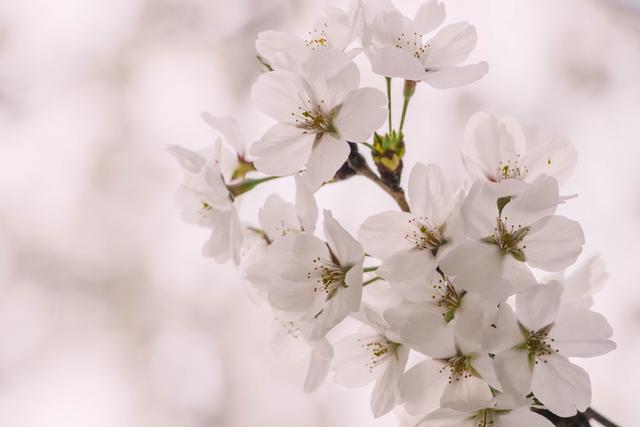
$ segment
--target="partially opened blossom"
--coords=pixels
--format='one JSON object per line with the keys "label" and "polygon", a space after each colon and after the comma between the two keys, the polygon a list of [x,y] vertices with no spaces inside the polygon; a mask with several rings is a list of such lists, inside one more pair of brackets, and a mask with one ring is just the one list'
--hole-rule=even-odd
{"label": "partially opened blossom", "polygon": [[[516,196],[510,197],[501,196],[497,188],[488,183],[479,181],[474,184],[463,204],[462,209],[466,233],[469,239],[449,252],[440,265],[445,273],[456,278],[458,285],[467,290],[481,292],[493,297],[506,298],[516,290],[521,290],[536,283],[535,279],[528,266],[548,271],[560,271],[573,263],[582,250],[584,236],[579,223],[559,215],[554,215],[559,199],[557,180],[551,177],[541,176]],[[495,278],[506,279],[506,283]]]}
{"label": "partially opened blossom", "polygon": [[224,262],[231,257],[237,265],[240,261],[240,252],[243,238],[241,224],[231,196],[226,186],[215,154],[220,152],[220,140],[215,150],[204,150],[197,152],[178,146],[169,146],[168,150],[179,161],[185,173],[185,180],[177,192],[176,200],[181,210],[181,216],[186,222],[212,229],[211,237],[205,244],[203,248],[203,255],[212,257],[218,262]]}
{"label": "partially opened blossom", "polygon": [[410,208],[410,212],[389,211],[374,215],[366,220],[359,230],[358,237],[367,253],[384,260],[377,273],[390,282],[404,282],[416,279],[429,281],[435,272],[439,260],[453,241],[457,226],[453,218],[457,211],[459,199],[446,182],[440,168],[432,164],[426,166],[418,162],[412,170],[408,186]]}
{"label": "partially opened blossom", "polygon": [[222,145],[218,154],[219,158],[218,164],[224,178],[227,183],[245,176],[252,168],[247,158],[247,146],[246,141],[243,137],[237,122],[232,118],[212,115],[211,113],[203,112],[202,117],[205,123],[218,133],[221,137]]}
{"label": "partially opened blossom", "polygon": [[442,320],[442,316],[431,316],[425,311],[425,316],[413,316],[400,332],[402,343],[431,357],[416,364],[403,375],[399,383],[400,396],[406,410],[411,414],[424,414],[440,406],[454,408],[464,407],[471,404],[479,404],[492,398],[491,386],[499,388],[490,357],[482,348],[482,337],[484,313],[480,310],[470,309],[471,313],[457,320],[453,328],[444,328],[436,323],[436,319]]}
{"label": "partially opened blossom", "polygon": [[593,296],[602,289],[609,276],[604,260],[599,256],[592,256],[575,270],[565,276],[559,275],[558,279],[563,285],[563,291],[561,301],[561,310],[576,309],[590,309],[593,305]]}
{"label": "partially opened blossom", "polygon": [[465,143],[462,149],[462,158],[469,175],[476,179],[499,183],[510,180],[532,182],[542,175],[553,176],[561,184],[569,177],[575,168],[577,160],[577,151],[567,138],[563,136],[557,136],[547,143],[535,143],[526,138],[518,122],[512,117],[507,116],[499,118],[492,114],[485,112],[478,112],[470,118],[465,130]]}
{"label": "partially opened blossom", "polygon": [[349,314],[359,310],[361,300],[364,253],[360,244],[335,221],[329,211],[325,211],[323,224],[327,243],[312,235],[302,233],[288,235],[274,241],[268,249],[265,263],[272,273],[268,293],[269,302],[278,310],[302,314],[300,319],[308,324],[303,331],[305,337],[313,341],[322,337]]}
{"label": "partially opened blossom", "polygon": [[590,379],[585,370],[569,361],[568,357],[592,357],[604,354],[614,349],[616,344],[611,341],[612,329],[602,315],[586,309],[559,310],[562,287],[558,281],[533,287],[516,295],[516,317],[508,304],[502,304],[494,332],[497,337],[494,341],[495,365],[498,378],[505,390],[520,396],[526,396],[531,392],[550,411],[562,417],[571,416],[587,408],[591,399]]}
{"label": "partially opened blossom", "polygon": [[387,111],[386,106],[387,101],[383,92],[373,88],[359,88],[359,72],[354,62],[344,52],[331,49],[321,49],[313,52],[302,65],[300,73],[289,71],[274,71],[261,75],[252,90],[253,99],[258,108],[277,121],[251,149],[251,154],[257,157],[255,167],[265,174],[282,176],[294,173],[307,166],[305,175],[311,187],[315,190],[324,182],[330,180],[347,159],[350,149],[347,141],[364,143],[385,121]]}
{"label": "partially opened blossom", "polygon": [[258,53],[268,66],[275,70],[288,70],[299,71],[302,63],[316,50],[328,48],[343,51],[354,38],[354,22],[347,12],[337,8],[328,7],[324,15],[316,20],[311,30],[303,38],[287,32],[269,30],[259,33],[255,45]]}
{"label": "partially opened blossom", "polygon": [[470,65],[462,65],[476,45],[477,37],[475,27],[466,22],[459,22],[445,26],[428,39],[426,35],[435,31],[445,21],[445,5],[436,0],[430,0],[423,3],[413,19],[407,17],[394,7],[385,2],[380,6],[375,2],[368,2],[367,21],[364,27],[363,47],[375,73],[387,77],[397,77],[414,81],[423,81],[436,88],[443,89],[465,85],[476,81],[487,73],[488,67],[486,61]]}
{"label": "partially opened blossom", "polygon": [[510,396],[500,394],[495,398],[481,405],[469,405],[465,408],[454,409],[448,408],[437,409],[422,419],[415,427],[551,427],[555,425],[541,415],[530,409],[531,403],[530,399],[520,399],[516,401]]}
{"label": "partially opened blossom", "polygon": [[375,418],[383,415],[393,409],[398,403],[399,397],[397,388],[398,380],[403,373],[408,359],[409,349],[400,343],[394,341],[395,337],[387,332],[389,327],[383,318],[370,307],[363,304],[360,313],[364,323],[357,333],[345,337],[335,345],[335,369],[334,381],[348,387],[360,387],[375,381],[371,399],[371,408]]}

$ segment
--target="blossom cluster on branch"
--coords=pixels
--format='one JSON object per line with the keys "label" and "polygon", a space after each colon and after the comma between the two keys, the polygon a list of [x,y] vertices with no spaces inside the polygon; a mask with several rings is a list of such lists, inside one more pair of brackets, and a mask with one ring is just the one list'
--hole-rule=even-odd
{"label": "blossom cluster on branch", "polygon": [[[403,129],[409,105],[420,83],[441,90],[473,83],[488,73],[487,63],[465,64],[476,43],[476,29],[466,21],[445,25],[445,5],[436,0],[427,0],[411,19],[386,0],[353,1],[347,11],[329,8],[304,37],[276,31],[260,32],[255,45],[264,70],[251,89],[254,105],[275,121],[259,140],[247,148],[236,121],[204,113],[203,119],[221,134],[214,147],[195,152],[178,146],[168,147],[186,173],[177,198],[184,220],[211,230],[202,252],[220,262],[232,259],[259,299],[274,315],[269,350],[286,359],[307,357],[309,364],[304,391],[317,389],[331,372],[334,381],[350,388],[372,384],[371,409],[376,418],[393,410],[408,414],[414,426],[491,426],[534,427],[554,425],[544,413],[568,418],[588,409],[591,399],[590,377],[571,358],[599,356],[613,350],[612,329],[602,315],[591,310],[593,295],[607,278],[602,261],[597,256],[566,273],[581,253],[585,238],[578,222],[556,213],[559,206],[573,197],[561,195],[560,185],[573,173],[578,153],[567,138],[557,137],[544,144],[527,138],[515,119],[481,112],[472,116],[465,128],[462,159],[469,176],[462,188],[453,188],[438,165],[418,163],[410,170],[406,191],[402,188],[403,157],[410,148]],[[380,212],[366,219],[355,233],[346,230],[327,208],[323,210],[321,224],[314,194],[320,187],[356,176],[368,178],[394,198],[400,210]],[[295,202],[289,203],[275,193],[268,197],[258,215],[260,225],[248,225],[239,218],[239,199],[259,184],[287,175],[296,180]],[[360,86],[360,71],[353,59],[364,54],[373,72],[385,78],[386,90]],[[391,79],[404,80],[403,104],[398,128],[392,121]],[[330,333],[346,319],[360,324],[358,330],[337,340]]]}

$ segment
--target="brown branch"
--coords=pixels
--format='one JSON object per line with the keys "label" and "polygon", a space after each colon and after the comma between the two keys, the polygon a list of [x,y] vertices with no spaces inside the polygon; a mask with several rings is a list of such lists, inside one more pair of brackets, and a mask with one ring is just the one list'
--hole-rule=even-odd
{"label": "brown branch", "polygon": [[594,427],[590,421],[593,420],[605,427],[621,427],[614,423],[593,409],[588,407],[584,412],[580,412],[571,417],[563,418],[556,415],[547,410],[541,409],[535,409],[534,411],[542,415],[553,423],[557,427]]}
{"label": "brown branch", "polygon": [[350,142],[351,152],[346,164],[351,171],[356,174],[367,178],[373,182],[381,188],[394,199],[402,211],[409,212],[410,210],[404,191],[398,184],[393,184],[386,181],[376,174],[368,165],[365,159],[358,151],[357,144]]}

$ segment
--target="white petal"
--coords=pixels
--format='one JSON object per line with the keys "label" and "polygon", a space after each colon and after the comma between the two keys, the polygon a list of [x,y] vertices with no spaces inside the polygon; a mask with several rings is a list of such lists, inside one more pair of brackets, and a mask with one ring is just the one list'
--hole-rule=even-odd
{"label": "white petal", "polygon": [[382,76],[396,78],[402,78],[408,80],[421,81],[425,75],[424,67],[421,61],[405,50],[399,49],[393,46],[387,46],[378,50],[370,49],[366,49],[365,52],[371,63],[373,72]]}
{"label": "white petal", "polygon": [[484,347],[487,351],[495,354],[512,347],[524,341],[524,338],[517,323],[517,319],[511,306],[505,302],[500,304],[497,314],[485,336]]}
{"label": "white petal", "polygon": [[422,34],[426,34],[434,30],[444,22],[445,18],[445,5],[437,0],[427,0],[419,8],[414,19],[414,22],[418,31]]}
{"label": "white petal", "polygon": [[256,167],[259,171],[269,175],[283,176],[295,173],[303,167],[309,158],[315,137],[313,134],[303,134],[302,130],[290,124],[276,124],[269,129],[262,137],[261,139],[252,145],[250,151],[252,155],[257,157],[254,163]]}
{"label": "white petal", "polygon": [[490,113],[478,112],[470,118],[465,128],[464,145],[462,151],[462,157],[468,172],[475,178],[491,181],[497,181],[498,168],[503,164],[511,163],[518,159],[518,155],[524,155],[524,141],[518,141],[522,133],[517,126],[510,126]]}
{"label": "white petal", "polygon": [[561,305],[563,309],[590,308],[593,304],[593,295],[603,288],[605,283],[609,277],[604,260],[597,255],[592,257],[570,275],[564,279],[564,288]]}
{"label": "white petal", "polygon": [[429,414],[414,427],[476,427],[477,425],[475,418],[472,413],[456,411],[448,408],[441,408]]}
{"label": "white petal", "polygon": [[324,218],[323,225],[327,242],[332,252],[336,257],[342,266],[352,266],[363,261],[364,253],[360,245],[333,217],[329,210],[324,210]]}
{"label": "white petal", "polygon": [[399,332],[403,343],[412,348],[430,357],[438,359],[448,359],[456,354],[456,349],[454,337],[454,329],[452,323],[445,323],[441,312],[435,310],[431,312],[424,311],[411,316]]}
{"label": "white petal", "polygon": [[304,80],[296,73],[289,71],[274,71],[262,74],[254,84],[252,88],[252,101],[260,111],[278,121],[279,122],[295,122],[292,118],[292,113],[298,113],[299,107],[306,108],[307,106],[304,101],[306,92]]}
{"label": "white petal", "polygon": [[527,226],[537,221],[554,213],[559,201],[558,183],[554,177],[542,176],[537,179],[521,193],[514,197],[504,208],[502,212],[502,217],[507,219],[508,224],[520,226]]}
{"label": "white petal", "polygon": [[309,158],[305,175],[307,181],[310,188],[314,191],[318,189],[323,183],[332,179],[340,167],[344,164],[348,157],[350,152],[350,148],[346,141],[337,139],[332,136],[325,134],[316,144]]}
{"label": "white petal", "polygon": [[259,212],[259,221],[262,228],[271,240],[284,236],[292,231],[296,232],[299,231],[300,226],[294,206],[290,203],[285,202],[278,194],[272,194],[266,199],[263,207]]}
{"label": "white petal", "polygon": [[431,86],[437,89],[446,89],[463,86],[476,82],[489,72],[489,67],[486,61],[474,64],[445,68],[437,70],[431,70],[422,73],[420,79]]}
{"label": "white petal", "polygon": [[436,259],[430,251],[416,248],[411,248],[397,252],[393,255],[385,259],[382,265],[377,271],[378,275],[391,282],[400,282],[409,280],[423,276],[430,278],[436,270],[437,264]]}
{"label": "white petal", "polygon": [[335,344],[335,350],[336,356],[334,366],[335,374],[332,379],[337,383],[346,387],[361,387],[375,380],[377,372],[373,373],[370,368],[371,354],[369,350],[366,346],[368,342],[374,342],[384,338],[378,335],[364,334],[353,334],[345,337]]}
{"label": "white petal", "polygon": [[387,99],[384,93],[377,89],[367,87],[355,90],[348,93],[344,99],[333,122],[341,137],[351,142],[365,142],[385,121],[387,117],[388,111],[386,107]]}
{"label": "white petal", "polygon": [[337,106],[342,103],[348,93],[358,88],[359,84],[359,70],[351,58],[341,50],[330,48],[324,48],[314,50],[302,65],[302,72],[316,97],[318,103],[322,103],[328,108],[332,108]]}
{"label": "white petal", "polygon": [[333,355],[333,350],[329,342],[325,338],[311,343],[312,347],[311,359],[304,385],[304,391],[307,393],[315,391],[323,382],[327,376],[329,371],[331,362]]}
{"label": "white petal", "polygon": [[560,298],[562,291],[562,286],[557,282],[553,281],[548,284],[535,286],[527,290],[516,295],[516,312],[520,323],[530,331],[537,331],[553,322],[558,314],[559,308]]}
{"label": "white petal", "polygon": [[223,135],[227,143],[231,145],[235,150],[236,152],[241,154],[244,150],[244,141],[242,137],[236,121],[228,117],[217,117],[207,112],[201,113],[204,121]]}
{"label": "white petal", "polygon": [[477,33],[475,27],[467,22],[459,22],[442,27],[432,39],[427,42],[428,47],[424,64],[427,69],[435,69],[459,65],[467,58],[475,46],[477,41]]}
{"label": "white petal", "polygon": [[561,312],[554,322],[554,325],[549,333],[549,337],[553,338],[556,341],[552,343],[552,347],[559,350],[562,355],[570,357],[592,357],[601,355],[615,349],[616,345],[609,338],[613,335],[613,331],[607,320],[600,314],[589,310],[581,309]]}
{"label": "white petal", "polygon": [[401,346],[396,350],[396,354],[389,356],[389,360],[386,364],[386,368],[382,376],[378,379],[372,392],[371,407],[374,417],[379,417],[391,411],[397,404],[399,397],[399,393],[397,387],[399,379],[404,371],[408,357],[409,351],[405,346]]}
{"label": "white petal", "polygon": [[573,264],[581,252],[584,242],[584,234],[579,223],[559,215],[552,215],[536,222],[529,227],[529,230],[522,243],[527,246],[524,250],[527,262],[532,266],[548,271],[559,271]]}
{"label": "white petal", "polygon": [[505,391],[516,394],[520,396],[526,396],[529,392],[531,388],[532,378],[533,372],[529,362],[529,358],[527,352],[523,350],[511,348],[504,351],[496,355],[494,359],[494,366],[497,377]]}
{"label": "white petal", "polygon": [[554,427],[553,423],[543,416],[532,411],[527,407],[525,408],[519,408],[508,412],[500,416],[501,425],[504,427]]}
{"label": "white petal", "polygon": [[537,284],[537,281],[527,264],[517,260],[509,255],[504,257],[503,268],[503,278],[511,284],[514,292],[518,292],[523,291]]}
{"label": "white petal", "polygon": [[301,174],[295,174],[296,192],[296,202],[295,206],[300,223],[303,231],[313,233],[318,219],[318,207],[314,196],[306,181]]}
{"label": "white petal", "polygon": [[401,250],[415,246],[404,237],[412,228],[410,222],[414,217],[411,213],[390,211],[374,215],[366,219],[359,229],[358,235],[358,239],[362,244],[366,252],[380,259],[384,259]]}
{"label": "white petal", "polygon": [[465,225],[467,236],[479,240],[491,236],[496,225],[498,216],[499,215],[497,202],[498,196],[495,191],[495,187],[481,181],[477,181],[472,187],[462,205],[461,210]]}
{"label": "white petal", "polygon": [[289,33],[269,30],[259,33],[255,44],[256,50],[274,69],[278,70],[295,68],[295,66],[300,64],[308,56],[309,51],[303,40],[296,36]]}
{"label": "white petal", "polygon": [[535,365],[532,386],[532,390],[536,398],[548,409],[555,414],[565,418],[575,415],[577,411],[585,411],[591,402],[591,389],[589,376],[585,370],[572,363],[565,357],[556,354],[552,354],[546,357],[547,363],[540,362]]}
{"label": "white petal", "polygon": [[408,413],[414,415],[423,414],[436,408],[440,405],[440,398],[445,386],[448,382],[448,376],[444,373],[440,372],[444,366],[441,362],[429,359],[427,359],[415,365],[411,368],[401,377],[398,385],[401,399]]}
{"label": "white petal", "polygon": [[313,305],[315,294],[313,282],[303,282],[290,280],[275,274],[268,288],[268,299],[270,304],[279,310],[300,313],[310,309]]}
{"label": "white petal", "polygon": [[445,387],[441,400],[441,406],[456,409],[463,409],[469,406],[481,405],[483,403],[489,403],[493,397],[488,384],[478,377],[473,376],[454,380]]}
{"label": "white petal", "polygon": [[411,212],[417,216],[427,218],[439,226],[445,223],[451,213],[455,200],[452,192],[445,180],[442,170],[439,166],[433,164],[425,165],[421,163],[417,163],[412,169],[409,180],[408,191],[410,202]]}
{"label": "white petal", "polygon": [[530,148],[526,158],[526,162],[531,176],[535,176],[544,174],[555,177],[561,184],[572,174],[577,162],[577,150],[566,136],[556,136],[552,141],[547,144],[537,146]]}
{"label": "white petal", "polygon": [[167,151],[175,157],[183,168],[187,171],[193,174],[196,174],[200,172],[204,166],[206,161],[202,154],[191,150],[189,150],[177,145],[167,145]]}

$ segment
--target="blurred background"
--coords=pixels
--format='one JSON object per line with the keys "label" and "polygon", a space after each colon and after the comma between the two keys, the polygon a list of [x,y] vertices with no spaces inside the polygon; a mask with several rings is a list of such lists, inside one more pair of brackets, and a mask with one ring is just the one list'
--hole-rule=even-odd
{"label": "blurred background", "polygon": [[[311,396],[301,393],[305,365],[284,365],[266,355],[265,313],[251,302],[232,264],[218,266],[199,254],[208,231],[181,223],[172,198],[183,177],[178,164],[164,150],[165,143],[197,148],[211,144],[216,136],[199,118],[202,111],[236,117],[248,142],[256,140],[271,122],[250,106],[249,88],[260,71],[252,44],[258,32],[269,28],[305,33],[326,4],[347,7],[341,1],[283,0],[27,0],[0,1],[0,427],[107,427],[397,426],[393,413],[374,421],[369,413],[369,389],[348,390],[329,382]],[[479,42],[471,60],[487,60],[492,68],[486,78],[468,87],[443,92],[419,85],[405,128],[408,141],[407,168],[417,161],[440,163],[456,185],[465,178],[459,155],[464,123],[472,113],[483,109],[518,117],[530,138],[547,139],[555,133],[567,133],[579,150],[578,168],[563,190],[580,196],[561,210],[582,223],[587,239],[584,257],[599,252],[607,262],[611,279],[596,299],[596,310],[604,312],[614,327],[618,350],[606,356],[578,362],[591,373],[594,407],[623,426],[640,425],[637,405],[640,392],[640,281],[638,272],[640,229],[640,3],[636,0],[494,1],[459,0],[447,2],[448,23],[469,19],[478,28]],[[321,189],[317,199],[353,232],[370,213],[393,207],[392,201],[366,180],[356,178]],[[243,218],[254,222],[257,210],[267,195],[276,190],[291,201],[293,184],[285,180],[261,185],[243,201]],[[384,79],[369,74],[362,56],[363,84],[384,88]],[[417,10],[418,0],[395,1],[408,14]]]}

